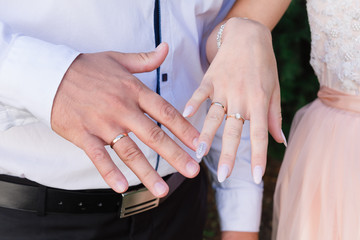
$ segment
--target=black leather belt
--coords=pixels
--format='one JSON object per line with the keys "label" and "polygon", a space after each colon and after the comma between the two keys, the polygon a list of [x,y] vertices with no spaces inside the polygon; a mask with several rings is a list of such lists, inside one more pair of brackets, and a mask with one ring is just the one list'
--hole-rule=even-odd
{"label": "black leather belt", "polygon": [[176,189],[185,179],[180,173],[174,173],[164,178],[169,186],[169,194],[165,197],[160,199],[153,196],[142,184],[135,187],[130,187],[128,191],[122,194],[119,194],[110,189],[100,190],[65,190],[46,187],[30,181],[4,175],[0,175],[0,207],[26,211],[35,212],[39,215],[44,215],[47,213],[76,213],[80,214],[105,213],[117,212],[121,218],[133,215],[156,207],[173,193]]}

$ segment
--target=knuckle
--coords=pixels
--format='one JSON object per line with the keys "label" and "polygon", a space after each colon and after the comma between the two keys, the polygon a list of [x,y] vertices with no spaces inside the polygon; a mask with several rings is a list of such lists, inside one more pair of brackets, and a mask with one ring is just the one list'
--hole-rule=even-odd
{"label": "knuckle", "polygon": [[261,152],[255,153],[253,151],[252,156],[252,160],[255,165],[257,165],[261,163],[265,160],[266,160],[266,153],[259,153]]}
{"label": "knuckle", "polygon": [[224,133],[224,137],[234,138],[236,139],[240,139],[241,137],[241,133],[240,129],[234,126],[229,126],[231,127],[226,128]]}
{"label": "knuckle", "polygon": [[161,143],[165,140],[166,135],[164,131],[162,130],[157,126],[156,126],[151,129],[150,128],[148,142],[151,145],[157,145]]}
{"label": "knuckle", "polygon": [[107,170],[102,174],[104,179],[109,180],[113,178],[117,175],[117,169],[113,168],[112,168],[108,170]]}
{"label": "knuckle", "polygon": [[223,118],[223,115],[219,113],[210,113],[212,114],[208,114],[208,120],[215,122],[222,122]]}
{"label": "knuckle", "polygon": [[98,147],[93,147],[88,150],[88,153],[90,157],[91,158],[95,161],[93,162],[99,163],[104,162],[106,159],[106,155],[103,149],[102,149]]}
{"label": "knuckle", "polygon": [[253,136],[255,140],[260,141],[267,141],[268,137],[268,133],[267,129],[263,128],[255,128],[253,131]]}
{"label": "knuckle", "polygon": [[121,159],[125,162],[129,162],[140,159],[142,156],[142,155],[138,148],[134,146],[130,145],[131,146],[125,147],[122,151],[122,155],[124,159]]}
{"label": "knuckle", "polygon": [[123,102],[123,100],[119,95],[115,94],[108,94],[104,93],[105,96],[104,97],[106,105],[111,106],[111,107],[114,106],[122,106]]}
{"label": "knuckle", "polygon": [[251,95],[251,100],[249,101],[253,102],[253,106],[256,108],[259,108],[263,110],[269,108],[270,100],[270,92],[264,89],[264,86],[258,86],[258,89],[252,90]]}
{"label": "knuckle", "polygon": [[204,76],[203,79],[201,86],[205,88],[208,88],[210,83],[214,80],[217,79],[216,74],[213,74],[215,73],[211,71],[207,71]]}
{"label": "knuckle", "polygon": [[196,95],[203,96],[209,95],[208,87],[204,86],[206,85],[201,85],[195,92]]}
{"label": "knuckle", "polygon": [[176,118],[178,116],[178,112],[177,111],[174,107],[167,103],[166,103],[162,105],[160,113],[161,113],[161,117],[163,118],[165,122],[173,122]]}
{"label": "knuckle", "polygon": [[200,139],[197,141],[201,142],[203,141],[207,142],[211,142],[212,137],[210,133],[206,132],[202,132],[204,133],[201,133]]}
{"label": "knuckle", "polygon": [[104,100],[104,104],[107,104],[104,106],[116,107],[116,108],[120,106],[120,107],[126,105],[125,102],[126,103],[134,99],[142,93],[143,87],[139,80],[132,76],[124,76],[118,78],[118,84],[110,86],[106,91],[101,91],[97,92],[102,95],[98,98]]}
{"label": "knuckle", "polygon": [[137,55],[138,57],[140,62],[142,63],[143,71],[148,71],[151,67],[151,61],[150,54],[146,52],[142,52]]}
{"label": "knuckle", "polygon": [[127,92],[128,91],[129,91],[137,93],[141,92],[143,90],[143,86],[142,85],[138,79],[132,75],[128,75],[130,76],[123,77],[123,83],[125,84]]}
{"label": "knuckle", "polygon": [[184,126],[181,133],[182,133],[182,136],[187,136],[191,137],[195,135],[195,131],[196,131],[191,125],[187,125],[185,126]]}
{"label": "knuckle", "polygon": [[235,154],[227,153],[223,153],[221,157],[222,159],[222,161],[229,162],[234,162],[235,158]]}
{"label": "knuckle", "polygon": [[143,179],[143,181],[148,181],[146,180],[150,181],[150,179],[152,179],[153,174],[153,170],[149,168],[150,169],[147,169],[143,172],[142,173],[141,179]]}
{"label": "knuckle", "polygon": [[256,97],[257,101],[261,103],[262,104],[266,103],[268,100],[267,92],[261,87],[256,91]]}
{"label": "knuckle", "polygon": [[177,163],[185,162],[185,161],[187,158],[187,154],[183,153],[185,152],[179,151],[175,151],[177,152],[174,152],[171,158],[173,162],[179,164]]}

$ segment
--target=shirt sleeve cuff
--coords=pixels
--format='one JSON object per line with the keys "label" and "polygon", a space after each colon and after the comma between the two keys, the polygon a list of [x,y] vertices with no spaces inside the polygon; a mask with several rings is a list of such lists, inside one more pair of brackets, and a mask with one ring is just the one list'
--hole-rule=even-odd
{"label": "shirt sleeve cuff", "polygon": [[31,37],[23,36],[18,36],[13,41],[10,48],[2,62],[0,68],[0,84],[1,92],[6,93],[8,100],[16,107],[21,108],[25,108],[41,121],[45,122],[49,127],[51,124],[51,114],[53,102],[55,95],[63,77],[70,65],[80,53],[66,46],[51,44]]}
{"label": "shirt sleeve cuff", "polygon": [[[230,231],[253,232],[257,232],[259,231],[261,215],[262,203],[262,189],[260,188],[229,189],[216,188],[216,199],[217,205],[219,212],[221,231]],[[227,199],[231,199],[234,201],[224,201]]]}

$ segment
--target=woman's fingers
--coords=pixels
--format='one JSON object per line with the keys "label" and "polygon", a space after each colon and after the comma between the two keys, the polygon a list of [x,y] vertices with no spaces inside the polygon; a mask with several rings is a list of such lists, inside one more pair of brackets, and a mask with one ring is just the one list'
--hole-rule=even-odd
{"label": "woman's fingers", "polygon": [[190,99],[185,106],[183,113],[183,117],[191,117],[198,109],[201,104],[208,98],[212,95],[213,89],[212,85],[206,83],[202,83],[196,91],[195,89],[195,91]]}
{"label": "woman's fingers", "polygon": [[269,104],[265,97],[263,98],[260,97],[256,105],[253,106],[250,118],[250,128],[251,150],[251,161],[254,183],[260,184],[262,180],[262,177],[265,171],[266,165],[267,156],[268,136],[268,106]]}
{"label": "woman's fingers", "polygon": [[222,148],[219,162],[218,167],[218,181],[222,182],[230,175],[233,168],[238,147],[239,147],[241,136],[244,120],[240,117],[231,114],[227,117],[223,134],[222,141]]}
{"label": "woman's fingers", "polygon": [[224,120],[224,116],[226,112],[226,107],[221,103],[226,101],[218,101],[214,100],[209,110],[204,123],[198,142],[198,144],[196,152],[196,156],[199,160],[200,159],[208,152],[212,142],[217,130],[220,126],[223,120]]}
{"label": "woman's fingers", "polygon": [[270,102],[269,108],[268,119],[269,131],[272,136],[278,143],[282,143],[286,146],[287,146],[287,142],[281,128],[282,124],[281,105],[280,89],[278,83],[277,86],[274,91],[271,97]]}

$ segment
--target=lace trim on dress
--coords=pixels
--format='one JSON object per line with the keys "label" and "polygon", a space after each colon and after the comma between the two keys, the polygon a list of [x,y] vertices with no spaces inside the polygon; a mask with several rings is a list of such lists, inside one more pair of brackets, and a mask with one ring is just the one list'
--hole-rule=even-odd
{"label": "lace trim on dress", "polygon": [[341,84],[342,90],[358,93],[360,86],[360,5],[360,1],[354,0],[308,0],[307,5],[312,37],[312,49],[310,62],[320,81],[324,68],[324,63],[329,72],[336,75]]}

